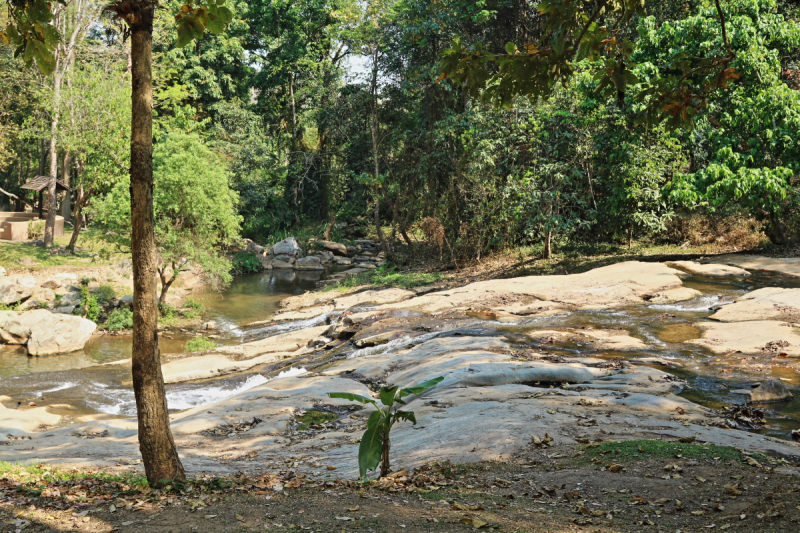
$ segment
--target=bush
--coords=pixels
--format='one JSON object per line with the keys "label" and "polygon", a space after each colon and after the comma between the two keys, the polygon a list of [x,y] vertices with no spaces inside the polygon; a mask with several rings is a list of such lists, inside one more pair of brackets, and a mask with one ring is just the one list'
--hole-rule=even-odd
{"label": "bush", "polygon": [[246,252],[238,252],[232,259],[232,271],[237,274],[256,273],[261,271],[262,265],[259,259],[254,254]]}
{"label": "bush", "polygon": [[98,302],[105,303],[109,302],[115,298],[116,294],[114,289],[111,285],[105,284],[99,287],[96,291],[96,295],[95,296]]}
{"label": "bush", "polygon": [[182,312],[183,316],[191,319],[196,318],[202,315],[206,312],[206,308],[202,303],[197,301],[192,298],[188,298],[184,304],[184,309]]}
{"label": "bush", "polygon": [[185,345],[185,350],[188,352],[198,352],[207,350],[215,348],[217,344],[210,340],[202,336],[196,336],[188,341]]}
{"label": "bush", "polygon": [[89,286],[90,279],[83,278],[85,279],[81,279],[81,307],[75,309],[74,314],[84,317],[94,322],[97,322],[100,316],[101,310],[97,299],[90,293]]}
{"label": "bush", "polygon": [[162,318],[169,320],[175,319],[175,308],[167,303],[163,303],[158,305],[159,311]]}
{"label": "bush", "polygon": [[122,307],[112,311],[108,317],[104,326],[109,331],[117,331],[127,329],[131,329],[133,326],[133,313],[128,307]]}

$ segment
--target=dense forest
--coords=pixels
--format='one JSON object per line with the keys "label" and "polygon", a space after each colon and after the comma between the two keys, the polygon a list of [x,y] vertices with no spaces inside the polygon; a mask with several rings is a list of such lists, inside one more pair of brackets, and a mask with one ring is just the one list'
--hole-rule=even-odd
{"label": "dense forest", "polygon": [[[494,250],[521,245],[537,246],[546,255],[569,240],[626,243],[638,238],[682,243],[688,223],[712,225],[724,220],[762,230],[773,244],[786,244],[798,236],[800,205],[798,190],[800,99],[798,8],[791,1],[737,0],[718,4],[704,0],[651,3],[621,20],[594,21],[615,27],[593,46],[607,51],[573,58],[567,74],[543,91],[522,86],[498,96],[497,65],[487,63],[471,75],[453,76],[446,60],[455,43],[468,49],[502,52],[550,38],[546,11],[551,4],[517,0],[449,1],[261,0],[228,2],[230,20],[223,33],[209,33],[187,45],[173,17],[182,3],[170,0],[157,10],[153,38],[155,189],[181,191],[156,203],[156,219],[213,219],[208,230],[162,228],[163,232],[227,244],[239,234],[266,245],[293,234],[360,236],[381,228],[391,252],[420,239],[433,244],[450,260],[477,259]],[[32,60],[3,34],[0,44],[0,179],[6,211],[36,206],[36,194],[19,188],[36,175],[55,175],[75,191],[61,199],[61,214],[78,226],[118,229],[127,225],[131,58],[125,28],[103,12],[104,3],[94,0],[66,0],[52,22],[62,36],[50,74],[23,65]],[[681,104],[648,104],[648,91],[697,69],[692,60],[723,56],[725,71],[701,93],[687,95]],[[625,91],[603,79],[618,43],[625,57]],[[196,213],[177,213],[181,197],[197,202]]]}

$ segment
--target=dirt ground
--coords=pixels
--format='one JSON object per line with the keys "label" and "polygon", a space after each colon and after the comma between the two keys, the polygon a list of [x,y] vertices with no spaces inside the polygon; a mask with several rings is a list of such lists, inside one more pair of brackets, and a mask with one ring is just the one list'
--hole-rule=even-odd
{"label": "dirt ground", "polygon": [[240,532],[263,531],[458,533],[477,530],[507,532],[679,532],[724,530],[732,532],[790,532],[800,530],[799,469],[784,459],[744,454],[729,448],[659,441],[633,441],[548,448],[546,439],[508,463],[432,464],[410,473],[402,470],[368,486],[352,481],[307,481],[288,471],[251,478],[211,479],[167,491],[155,491],[102,477],[25,484],[18,471],[0,480],[0,532],[82,531],[91,532]]}

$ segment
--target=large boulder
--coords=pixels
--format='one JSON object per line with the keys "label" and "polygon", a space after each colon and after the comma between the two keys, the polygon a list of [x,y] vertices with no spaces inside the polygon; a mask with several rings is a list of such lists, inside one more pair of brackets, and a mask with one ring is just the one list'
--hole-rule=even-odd
{"label": "large boulder", "polygon": [[773,379],[767,379],[751,391],[749,401],[756,403],[777,402],[791,399],[793,396],[784,384],[777,380]]}
{"label": "large boulder", "polygon": [[319,257],[315,256],[308,256],[298,259],[294,264],[294,268],[297,270],[324,270],[324,266],[323,266]]}
{"label": "large boulder", "polygon": [[[15,304],[28,298],[32,295],[35,282],[27,283],[28,276],[12,276],[2,278],[2,282],[0,285],[0,304],[9,305]],[[31,281],[34,278],[30,277]]]}
{"label": "large boulder", "polygon": [[331,241],[321,240],[316,242],[317,246],[329,251],[336,255],[341,256],[347,256],[347,246],[343,244]]}
{"label": "large boulder", "polygon": [[0,311],[0,341],[7,344],[21,345],[27,343],[31,332],[28,326],[20,323],[17,319],[18,313],[11,311]]}
{"label": "large boulder", "polygon": [[302,251],[297,242],[292,236],[275,244],[268,252],[269,255],[284,255],[296,257],[302,254]]}
{"label": "large boulder", "polygon": [[[44,309],[40,309],[20,314],[16,317],[16,321],[23,327],[27,326],[30,331],[30,335],[27,342],[28,351],[30,355],[48,355],[69,352],[82,349],[96,329],[96,323],[78,316],[53,313]],[[6,328],[11,320],[6,320]]]}

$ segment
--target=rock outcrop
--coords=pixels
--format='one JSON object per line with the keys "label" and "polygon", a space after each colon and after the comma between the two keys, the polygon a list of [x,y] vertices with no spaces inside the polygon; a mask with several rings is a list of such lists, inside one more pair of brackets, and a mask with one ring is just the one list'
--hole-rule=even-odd
{"label": "rock outcrop", "polygon": [[783,383],[774,379],[767,379],[751,390],[749,401],[753,403],[764,403],[784,401],[793,398],[792,394]]}
{"label": "rock outcrop", "polygon": [[39,309],[18,314],[6,312],[0,317],[0,339],[9,344],[26,344],[30,355],[40,356],[71,352],[82,349],[96,329],[96,323],[81,317],[54,313],[44,309]]}
{"label": "rock outcrop", "polygon": [[700,263],[693,261],[672,261],[666,263],[667,265],[687,272],[691,274],[710,276],[719,276],[724,277],[728,276],[745,277],[751,275],[748,271],[738,267],[714,263]]}
{"label": "rock outcrop", "polygon": [[757,320],[782,320],[794,322],[800,322],[800,289],[788,289],[771,287],[756,290],[739,297],[734,303],[723,306],[708,318],[715,320],[729,322],[737,322]]}

